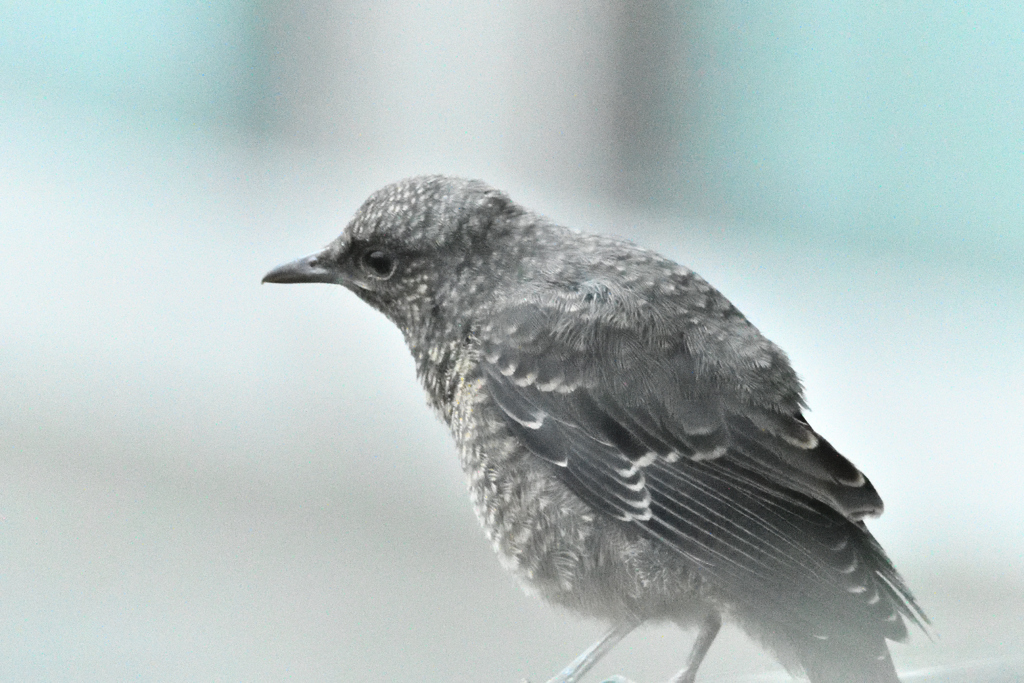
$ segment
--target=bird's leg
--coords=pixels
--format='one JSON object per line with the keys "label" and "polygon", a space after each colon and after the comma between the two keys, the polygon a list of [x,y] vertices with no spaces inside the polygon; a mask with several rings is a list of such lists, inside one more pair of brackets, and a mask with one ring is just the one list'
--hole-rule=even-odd
{"label": "bird's leg", "polygon": [[695,642],[690,652],[686,667],[671,679],[670,683],[694,683],[697,671],[711,645],[716,637],[721,625],[720,615],[716,611],[711,611],[702,623]]}
{"label": "bird's leg", "polygon": [[615,626],[607,632],[597,641],[570,663],[564,670],[554,677],[547,683],[574,683],[595,665],[599,660],[636,627],[636,623],[631,622]]}

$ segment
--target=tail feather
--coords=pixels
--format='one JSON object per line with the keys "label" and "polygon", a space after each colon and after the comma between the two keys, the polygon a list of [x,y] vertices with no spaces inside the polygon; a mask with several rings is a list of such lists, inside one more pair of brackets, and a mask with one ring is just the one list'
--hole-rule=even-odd
{"label": "tail feather", "polygon": [[811,683],[900,683],[884,638],[870,639],[861,639],[802,640],[796,647],[798,657],[806,675]]}

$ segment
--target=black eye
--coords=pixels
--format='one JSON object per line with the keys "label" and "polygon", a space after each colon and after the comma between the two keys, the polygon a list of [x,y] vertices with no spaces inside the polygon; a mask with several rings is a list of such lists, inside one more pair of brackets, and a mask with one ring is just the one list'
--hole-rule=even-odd
{"label": "black eye", "polygon": [[394,271],[394,262],[390,255],[381,250],[372,250],[364,253],[362,257],[363,266],[369,270],[374,276],[385,279],[391,276]]}

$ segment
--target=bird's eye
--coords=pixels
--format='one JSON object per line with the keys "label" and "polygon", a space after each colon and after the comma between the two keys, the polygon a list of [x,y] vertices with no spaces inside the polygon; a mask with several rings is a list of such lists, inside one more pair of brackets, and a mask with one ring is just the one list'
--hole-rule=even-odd
{"label": "bird's eye", "polygon": [[393,273],[395,268],[393,259],[385,252],[381,250],[371,250],[364,253],[362,260],[363,266],[368,270],[376,277],[383,279],[389,278]]}

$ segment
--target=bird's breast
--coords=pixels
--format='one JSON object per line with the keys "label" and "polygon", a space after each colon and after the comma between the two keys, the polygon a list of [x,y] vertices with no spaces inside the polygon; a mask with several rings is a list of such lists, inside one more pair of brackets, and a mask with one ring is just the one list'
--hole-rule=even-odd
{"label": "bird's breast", "polygon": [[464,376],[455,391],[448,422],[457,443],[474,510],[503,566],[514,574],[527,591],[589,616],[613,620],[673,617],[686,613],[697,592],[697,577],[676,555],[641,534],[638,529],[595,512],[565,486],[548,463],[530,453],[511,433],[487,392],[484,377]]}

